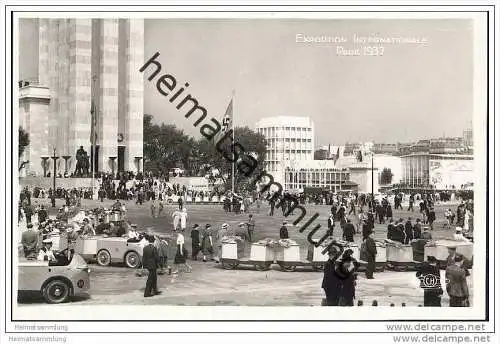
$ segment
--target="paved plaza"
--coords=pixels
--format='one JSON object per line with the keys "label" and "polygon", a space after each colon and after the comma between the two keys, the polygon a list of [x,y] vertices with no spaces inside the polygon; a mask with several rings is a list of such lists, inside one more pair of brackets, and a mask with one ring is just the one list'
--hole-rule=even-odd
{"label": "paved plaza", "polygon": [[[299,268],[294,272],[284,272],[274,263],[269,271],[255,271],[252,266],[241,266],[236,270],[225,270],[213,262],[189,261],[193,268],[192,273],[167,274],[159,276],[158,284],[163,293],[153,298],[144,299],[143,295],[146,277],[136,276],[137,271],[118,265],[106,267],[91,264],[91,289],[89,298],[79,299],[74,302],[50,307],[70,307],[80,304],[164,304],[168,305],[211,306],[223,305],[228,306],[319,306],[324,295],[321,286],[323,273],[306,268]],[[379,306],[388,306],[392,303],[399,307],[403,302],[408,306],[417,306],[423,304],[423,292],[419,287],[414,272],[385,271],[375,274],[375,280],[367,280],[362,272],[358,276],[355,304],[361,299],[365,306],[371,305],[373,300],[377,300]],[[208,222],[218,229],[225,221],[233,228],[248,218],[248,214],[225,213],[220,205],[188,205],[188,229],[197,222],[201,227]],[[153,219],[150,214],[150,202],[140,206],[131,201],[126,204],[128,210],[127,217],[142,230],[151,227],[154,232],[167,233],[172,231],[172,212],[176,209],[177,205],[166,205],[163,216]],[[273,217],[266,215],[269,207],[265,206],[258,213],[255,208],[250,209],[256,221],[255,240],[279,237],[279,229],[284,218],[278,210]],[[432,233],[434,239],[451,237],[452,231],[443,228],[445,208],[456,209],[456,204],[436,204],[436,228]],[[320,215],[315,223],[320,223],[324,229],[331,206],[305,205],[309,217],[317,211]],[[289,226],[290,238],[298,242],[305,256],[307,248],[307,234],[298,232],[299,227]],[[22,298],[20,307],[43,306],[43,300]],[[375,240],[383,240],[386,235],[386,225],[375,224]],[[421,217],[420,213],[395,210],[394,218]],[[85,200],[82,206],[86,208],[92,208],[102,204],[100,202]],[[190,251],[191,245],[189,233],[185,233],[186,246]],[[169,265],[174,253],[175,243],[170,243],[172,251],[169,257]],[[337,223],[334,235],[340,237],[340,227]],[[443,306],[448,305],[448,296],[443,294]],[[103,206],[110,207],[113,202],[105,199]],[[359,233],[355,239],[359,243],[362,237]],[[468,281],[472,290],[472,273]],[[287,222],[293,222],[293,218],[289,217]]]}

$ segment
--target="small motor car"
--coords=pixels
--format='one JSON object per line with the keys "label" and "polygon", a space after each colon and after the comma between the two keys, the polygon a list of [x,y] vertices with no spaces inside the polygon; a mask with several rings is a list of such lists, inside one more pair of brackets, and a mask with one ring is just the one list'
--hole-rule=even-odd
{"label": "small motor car", "polygon": [[173,194],[171,195],[167,195],[165,199],[165,200],[168,204],[177,203],[180,197],[177,195]]}
{"label": "small motor car", "polygon": [[138,268],[141,264],[142,259],[143,245],[139,242],[133,242],[129,239],[122,237],[98,237],[96,245],[96,260],[99,265],[103,266],[107,266],[113,263],[125,263],[126,266],[130,268]]}
{"label": "small motor car", "polygon": [[27,292],[40,292],[47,303],[54,304],[66,302],[73,296],[87,295],[90,287],[90,270],[86,262],[80,255],[73,253],[68,254],[66,250],[56,255],[57,261],[55,263],[47,261],[29,260],[21,257],[18,266],[19,281],[18,286],[18,293]]}

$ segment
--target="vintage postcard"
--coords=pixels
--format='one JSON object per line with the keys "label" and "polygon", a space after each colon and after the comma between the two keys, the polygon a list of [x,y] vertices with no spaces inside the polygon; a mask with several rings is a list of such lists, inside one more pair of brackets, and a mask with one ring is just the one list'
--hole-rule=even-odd
{"label": "vintage postcard", "polygon": [[493,11],[491,7],[348,6],[290,7],[271,6],[153,7],[11,7],[6,38],[6,93],[10,99],[5,132],[12,137],[7,150],[6,219],[6,328],[18,333],[40,332],[62,334],[73,331],[92,332],[192,331],[188,321],[216,321],[218,331],[267,331],[468,333],[472,342],[493,329],[491,320],[495,296],[493,204],[494,148],[493,68],[495,47],[492,39]]}

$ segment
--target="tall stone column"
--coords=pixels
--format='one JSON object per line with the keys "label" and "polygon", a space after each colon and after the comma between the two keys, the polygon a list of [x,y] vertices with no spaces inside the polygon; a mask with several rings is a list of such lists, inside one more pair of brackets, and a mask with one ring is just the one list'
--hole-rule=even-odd
{"label": "tall stone column", "polygon": [[144,19],[131,19],[127,21],[127,31],[128,40],[126,50],[126,57],[127,93],[126,122],[125,143],[126,147],[125,152],[125,170],[132,171],[136,171],[136,162],[135,157],[143,157],[143,107],[144,87],[143,74],[139,72],[140,67],[144,64]]}
{"label": "tall stone column", "polygon": [[[68,24],[69,26],[69,36],[70,46],[69,59],[70,63],[69,72],[70,77],[69,94],[71,95],[70,114],[72,124],[68,142],[69,148],[68,155],[75,157],[76,151],[82,146],[90,157],[91,151],[90,133],[91,129],[91,91],[92,75],[91,71],[92,43],[92,19],[71,19]],[[68,172],[73,173],[74,169]]]}
{"label": "tall stone column", "polygon": [[100,94],[98,140],[100,146],[99,157],[99,171],[111,172],[111,167],[109,161],[109,157],[117,155],[118,117],[118,20],[114,19],[102,19],[100,26],[100,72],[99,88]]}

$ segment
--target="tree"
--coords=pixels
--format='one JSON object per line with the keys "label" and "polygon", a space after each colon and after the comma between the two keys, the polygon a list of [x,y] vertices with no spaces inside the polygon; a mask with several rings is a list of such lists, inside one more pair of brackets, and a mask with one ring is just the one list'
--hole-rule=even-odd
{"label": "tree", "polygon": [[381,173],[380,178],[380,184],[383,185],[391,184],[393,175],[391,169],[389,168],[384,168]]}
{"label": "tree", "polygon": [[[267,144],[264,136],[254,131],[247,127],[236,127],[234,130],[234,142],[238,142],[243,148],[246,154],[239,154],[240,158],[245,155],[250,155],[257,160],[257,169],[248,177],[238,171],[235,165],[235,187],[237,192],[253,188],[250,184],[252,180],[258,173],[264,169],[264,163]],[[232,185],[232,163],[228,161],[216,147],[216,142],[209,141],[203,138],[198,141],[197,147],[198,157],[198,165],[203,166],[207,169],[216,169],[218,170],[227,190],[231,189]],[[223,147],[224,151],[230,152],[228,147]]]}
{"label": "tree", "polygon": [[174,125],[167,125],[163,123],[160,125],[153,123],[153,116],[145,114],[144,119],[144,125],[143,129],[144,137],[144,165],[145,169],[156,174],[168,173],[169,169],[177,167],[182,164],[185,169],[189,167],[190,156],[192,156],[194,144],[194,140],[188,136]]}

